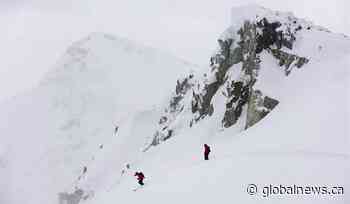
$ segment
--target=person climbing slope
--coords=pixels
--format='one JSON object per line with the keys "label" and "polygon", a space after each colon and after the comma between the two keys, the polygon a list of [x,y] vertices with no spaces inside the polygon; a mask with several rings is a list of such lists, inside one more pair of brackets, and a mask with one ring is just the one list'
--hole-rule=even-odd
{"label": "person climbing slope", "polygon": [[137,176],[138,183],[142,186],[144,185],[143,181],[145,177],[143,173],[141,172],[136,172],[134,176]]}
{"label": "person climbing slope", "polygon": [[209,160],[209,153],[211,152],[210,147],[206,144],[204,144],[204,158],[205,160]]}
{"label": "person climbing slope", "polygon": [[114,135],[117,135],[119,128],[119,126],[115,126],[114,133]]}

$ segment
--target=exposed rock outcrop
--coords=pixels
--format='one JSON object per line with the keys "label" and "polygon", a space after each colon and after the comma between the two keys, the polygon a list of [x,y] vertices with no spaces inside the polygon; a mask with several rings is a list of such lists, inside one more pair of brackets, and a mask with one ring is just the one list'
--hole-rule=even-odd
{"label": "exposed rock outcrop", "polygon": [[189,90],[194,86],[193,78],[194,78],[193,74],[189,74],[188,76],[183,79],[179,80],[177,80],[175,91],[172,96],[170,100],[169,104],[167,108],[166,107],[163,114],[160,118],[159,123],[158,121],[159,128],[155,133],[152,140],[151,145],[156,145],[160,143],[162,141],[164,141],[168,139],[173,135],[174,131],[170,126],[174,121],[179,114],[184,110],[185,105],[183,99],[185,98],[186,94],[189,94]]}
{"label": "exposed rock outcrop", "polygon": [[281,50],[275,49],[270,49],[270,53],[277,59],[279,60],[279,66],[284,66],[285,69],[284,70],[286,75],[289,75],[293,68],[295,67],[300,68],[309,61],[308,59],[304,57],[300,57],[296,55],[292,54],[290,54]]}
{"label": "exposed rock outcrop", "polygon": [[269,113],[278,105],[279,101],[276,100],[267,96],[263,96],[262,92],[258,90],[254,90],[251,95],[249,102],[247,114],[246,129],[252,126],[258,122],[263,118]]}
{"label": "exposed rock outcrop", "polygon": [[[230,27],[218,41],[218,49],[210,59],[210,70],[200,79],[194,75],[178,81],[174,95],[171,99],[169,107],[165,109],[165,114],[160,118],[159,127],[154,136],[151,145],[156,145],[172,137],[177,132],[174,128],[174,122],[180,114],[189,104],[185,104],[185,98],[190,98],[190,106],[192,118],[189,122],[190,127],[201,120],[215,113],[216,108],[213,104],[213,98],[219,94],[223,94],[225,98],[225,110],[222,116],[222,127],[228,128],[236,124],[241,118],[244,122],[243,130],[252,126],[258,122],[268,114],[278,105],[279,101],[272,96],[265,96],[264,91],[254,87],[259,78],[259,71],[261,68],[261,53],[267,53],[276,59],[276,64],[284,68],[284,72],[287,77],[295,67],[300,68],[310,61],[309,59],[293,54],[287,52],[286,50],[292,50],[297,39],[298,32],[305,28],[301,25],[299,25],[295,17],[288,17],[282,22],[263,17],[258,17],[254,20],[248,20],[244,21],[240,28]],[[279,12],[272,15],[279,16]],[[226,91],[220,93],[223,88]]]}

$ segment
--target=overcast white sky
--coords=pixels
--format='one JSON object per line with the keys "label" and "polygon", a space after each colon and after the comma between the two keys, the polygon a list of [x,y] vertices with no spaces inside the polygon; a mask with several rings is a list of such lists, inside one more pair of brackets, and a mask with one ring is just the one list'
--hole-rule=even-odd
{"label": "overcast white sky", "polygon": [[140,43],[167,51],[188,61],[201,65],[207,65],[209,54],[216,48],[216,38],[230,24],[230,7],[251,3],[257,3],[265,7],[285,11],[290,11],[299,17],[306,18],[333,31],[350,35],[350,18],[347,14],[350,8],[349,0],[149,0],[145,1],[135,0],[74,0],[0,0],[0,97],[0,101],[32,87],[36,85],[41,78],[63,53],[71,43],[84,37],[91,32],[105,32],[131,39]]}

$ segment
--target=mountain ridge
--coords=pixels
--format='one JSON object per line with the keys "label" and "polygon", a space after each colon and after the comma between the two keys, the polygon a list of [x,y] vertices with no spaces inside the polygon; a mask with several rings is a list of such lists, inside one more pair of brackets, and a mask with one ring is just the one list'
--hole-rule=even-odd
{"label": "mountain ridge", "polygon": [[[5,191],[10,204],[58,203],[85,204],[125,202],[130,203],[195,203],[230,202],[255,203],[264,199],[248,197],[244,184],[253,183],[262,186],[270,183],[301,184],[324,182],[328,184],[347,185],[345,178],[349,155],[348,146],[348,113],[346,109],[349,96],[346,91],[349,79],[350,39],[337,34],[333,34],[296,17],[289,13],[276,12],[258,7],[247,7],[242,9],[233,9],[232,17],[237,18],[218,39],[218,47],[209,60],[207,70],[192,71],[197,67],[172,57],[106,34],[94,34],[72,45],[50,73],[43,80],[38,89],[22,97],[18,97],[5,107],[0,116],[1,139],[12,148],[8,152],[5,148],[0,156],[4,155],[6,175],[1,179],[12,183],[10,189],[0,189],[0,194]],[[136,183],[133,177],[134,171],[143,171],[146,176],[146,186],[136,192],[132,191]],[[213,148],[209,161],[202,161],[201,148],[205,142]],[[302,197],[301,204],[316,200],[320,203],[328,203],[332,197],[323,200],[312,197]],[[270,203],[280,203],[279,199],[271,198]],[[344,197],[339,196],[337,202],[342,203]],[[336,173],[330,167],[337,169]]]}

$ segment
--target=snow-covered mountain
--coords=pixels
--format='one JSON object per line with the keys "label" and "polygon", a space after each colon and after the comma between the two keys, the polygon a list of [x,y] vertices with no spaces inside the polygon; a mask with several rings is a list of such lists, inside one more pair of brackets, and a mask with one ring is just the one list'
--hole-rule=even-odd
{"label": "snow-covered mountain", "polygon": [[[164,113],[159,124],[159,129],[156,133],[151,145],[156,145],[175,134],[177,123],[185,123],[191,126],[207,117],[215,118],[211,123],[216,129],[233,127],[239,132],[252,126],[258,122],[274,109],[282,101],[287,101],[294,97],[286,90],[281,87],[285,82],[290,74],[297,75],[298,71],[305,67],[309,67],[310,59],[314,62],[330,57],[328,51],[332,49],[334,53],[343,53],[339,44],[346,41],[345,37],[332,37],[325,28],[320,27],[287,13],[274,12],[258,7],[245,7],[232,11],[232,24],[222,35],[218,40],[219,47],[210,59],[210,70],[198,76],[192,74],[183,79],[178,80],[175,93]],[[327,45],[327,50],[324,50],[324,45],[329,38],[333,40]],[[192,112],[188,118],[182,116],[185,111]]]}
{"label": "snow-covered mountain", "polygon": [[[346,176],[349,155],[348,104],[349,96],[348,92],[350,49],[350,39],[344,35],[332,33],[326,29],[287,13],[278,12],[255,6],[249,6],[232,9],[232,25],[218,38],[218,47],[209,61],[209,69],[195,73],[191,73],[177,81],[175,89],[159,118],[158,125],[152,138],[144,149],[145,153],[133,163],[131,171],[120,178],[110,177],[118,181],[110,190],[101,190],[101,194],[88,202],[93,204],[122,202],[131,203],[279,203],[345,203],[349,199],[344,195],[270,195],[267,199],[263,193],[263,187],[271,185],[298,186],[309,186],[348,187]],[[146,175],[146,186],[136,192],[131,191],[137,184],[131,173],[141,169]],[[211,144],[213,161],[202,161],[202,147],[204,143]],[[257,195],[248,195],[247,190],[248,184],[256,184],[258,191]],[[105,168],[109,168],[109,164],[105,162]]]}
{"label": "snow-covered mountain", "polygon": [[[116,127],[126,123],[132,125],[128,127],[120,127],[119,132],[128,132],[129,138],[125,138],[125,142],[131,139],[136,145],[143,145],[147,140],[142,138],[142,134],[152,133],[152,122],[156,124],[157,117],[155,104],[159,103],[170,91],[177,78],[196,67],[163,52],[139,45],[128,40],[114,37],[106,34],[95,33],[69,47],[57,64],[45,77],[37,88],[26,95],[18,96],[1,107],[0,126],[1,133],[0,168],[4,166],[4,171],[1,175],[2,184],[0,192],[5,192],[3,198],[10,199],[6,203],[57,203],[58,193],[73,190],[85,166],[89,167],[88,172],[90,173],[90,167],[103,151],[105,146],[113,144],[113,148],[117,151],[113,161],[116,168],[109,171],[116,172],[121,168],[123,160],[128,158],[128,154],[134,152],[129,145],[128,149],[122,145],[124,141],[118,136],[118,144],[114,144]],[[136,121],[143,117],[148,122],[146,127],[139,126]],[[104,182],[100,174],[99,181]]]}
{"label": "snow-covered mountain", "polygon": [[[55,69],[48,74],[37,89],[27,95],[18,97],[1,107],[0,126],[2,144],[0,150],[0,179],[6,183],[0,185],[0,195],[6,195],[4,202],[16,204],[29,203],[89,204],[112,203],[253,203],[261,202],[282,203],[345,203],[350,199],[345,195],[271,195],[265,198],[262,190],[265,185],[292,185],[340,186],[346,189],[349,185],[346,175],[349,159],[349,91],[350,39],[287,13],[278,12],[255,6],[232,8],[232,23],[218,39],[218,47],[209,60],[209,68],[198,70],[195,66],[149,48],[104,34],[94,34],[70,47]],[[133,173],[141,169],[146,175],[145,187],[134,192],[136,182]],[[212,149],[210,161],[202,161],[202,146],[206,142]],[[248,195],[247,184],[257,184],[258,195]]]}

